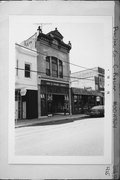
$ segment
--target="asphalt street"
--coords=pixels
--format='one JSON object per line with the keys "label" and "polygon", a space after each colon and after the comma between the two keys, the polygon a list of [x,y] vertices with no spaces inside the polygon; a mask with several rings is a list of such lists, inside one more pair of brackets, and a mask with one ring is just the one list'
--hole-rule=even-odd
{"label": "asphalt street", "polygon": [[16,155],[36,155],[63,156],[98,156],[103,155],[104,151],[104,118],[85,118],[87,119],[79,120],[67,123],[52,123],[34,126],[30,126],[26,127],[18,128],[15,129],[15,151]]}

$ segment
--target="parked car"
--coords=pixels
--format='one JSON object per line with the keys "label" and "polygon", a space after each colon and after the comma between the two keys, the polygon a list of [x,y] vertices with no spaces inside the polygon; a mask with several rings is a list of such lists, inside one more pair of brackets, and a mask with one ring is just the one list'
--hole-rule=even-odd
{"label": "parked car", "polygon": [[91,108],[88,114],[93,117],[93,116],[96,117],[104,117],[104,106],[102,105],[97,105],[99,106],[95,106]]}

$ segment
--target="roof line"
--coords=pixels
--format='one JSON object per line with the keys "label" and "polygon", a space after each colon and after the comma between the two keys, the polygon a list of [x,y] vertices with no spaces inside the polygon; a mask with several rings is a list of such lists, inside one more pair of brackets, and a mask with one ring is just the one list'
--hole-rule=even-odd
{"label": "roof line", "polygon": [[28,40],[34,36],[34,35],[38,33],[36,31],[34,34],[27,39],[22,41],[21,43]]}
{"label": "roof line", "polygon": [[38,52],[32,49],[26,47],[20,44],[16,43],[14,44],[18,46],[19,46],[31,51],[38,53]]}
{"label": "roof line", "polygon": [[[99,68],[100,68],[104,70],[104,68],[102,68],[98,66],[97,67],[84,69],[85,70],[77,71],[70,74],[73,74],[85,71],[93,71],[97,72],[97,70],[94,69]],[[98,72],[98,73],[99,73],[100,72]]]}
{"label": "roof line", "polygon": [[[85,71],[92,70],[96,68],[99,68],[97,67],[93,67],[95,68],[90,68],[89,70],[89,68],[79,71],[77,71],[70,74],[75,74],[76,73]],[[96,70],[95,69],[95,71],[96,71]]]}

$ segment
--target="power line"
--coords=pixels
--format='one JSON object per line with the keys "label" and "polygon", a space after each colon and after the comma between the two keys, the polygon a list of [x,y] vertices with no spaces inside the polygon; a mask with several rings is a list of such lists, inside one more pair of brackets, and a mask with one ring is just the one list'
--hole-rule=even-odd
{"label": "power line", "polygon": [[[37,85],[32,85],[24,83],[19,83],[19,85],[27,85],[25,86],[29,87],[27,86],[32,87],[30,86],[35,87],[37,88]],[[75,89],[73,88],[78,89],[82,89],[84,88],[74,87],[66,87],[70,89]],[[100,93],[103,92],[104,93],[109,91],[105,90],[107,91],[104,90],[102,91],[98,92]],[[20,88],[15,88],[15,90],[18,90]],[[27,89],[30,90],[35,90],[33,89]],[[95,91],[97,90],[93,90],[91,91]],[[44,84],[44,86],[45,86],[45,85]]]}
{"label": "power line", "polygon": [[[82,79],[86,80],[95,81],[92,79],[87,79],[94,76],[85,77],[87,78],[82,78],[70,76],[65,76],[64,74],[64,77],[73,78],[74,79],[81,80]],[[30,70],[27,72],[32,72],[36,73],[45,74],[46,76],[46,72],[43,72],[34,70]],[[21,70],[25,71],[25,69],[21,68],[16,68],[18,67],[14,68],[17,70]],[[50,75],[50,77],[51,77],[51,76]]]}
{"label": "power line", "polygon": [[[87,68],[73,63],[68,62],[61,60],[65,63],[70,64],[74,66],[82,68],[86,70],[95,71],[93,72],[97,72],[99,71],[92,69],[94,68]],[[29,48],[24,46],[17,43],[15,43],[16,45],[31,51],[35,52],[44,56],[48,56],[45,54],[40,52]],[[100,72],[99,74],[101,74]],[[79,72],[80,72],[80,71],[79,70]]]}
{"label": "power line", "polygon": [[[84,72],[88,70],[92,70],[93,71],[98,72],[98,74],[102,74],[100,75],[104,76],[104,73],[101,73],[96,70],[93,69],[95,68],[90,68],[88,69],[87,67],[87,69],[79,71],[76,71],[70,74],[74,74]],[[104,69],[103,68],[103,70],[104,70]]]}

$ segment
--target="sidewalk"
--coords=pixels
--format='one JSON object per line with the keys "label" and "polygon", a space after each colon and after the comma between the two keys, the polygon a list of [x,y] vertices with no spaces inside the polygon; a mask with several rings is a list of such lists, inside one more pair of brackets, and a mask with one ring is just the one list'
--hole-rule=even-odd
{"label": "sidewalk", "polygon": [[65,122],[69,121],[68,122],[81,119],[87,117],[88,117],[88,115],[82,114],[78,114],[76,115],[56,115],[49,117],[42,117],[39,119],[31,119],[19,120],[15,122],[15,127],[17,128],[21,127],[25,127],[34,125],[38,125],[42,124],[41,125],[45,123],[47,124],[47,123],[62,122],[67,121]]}

